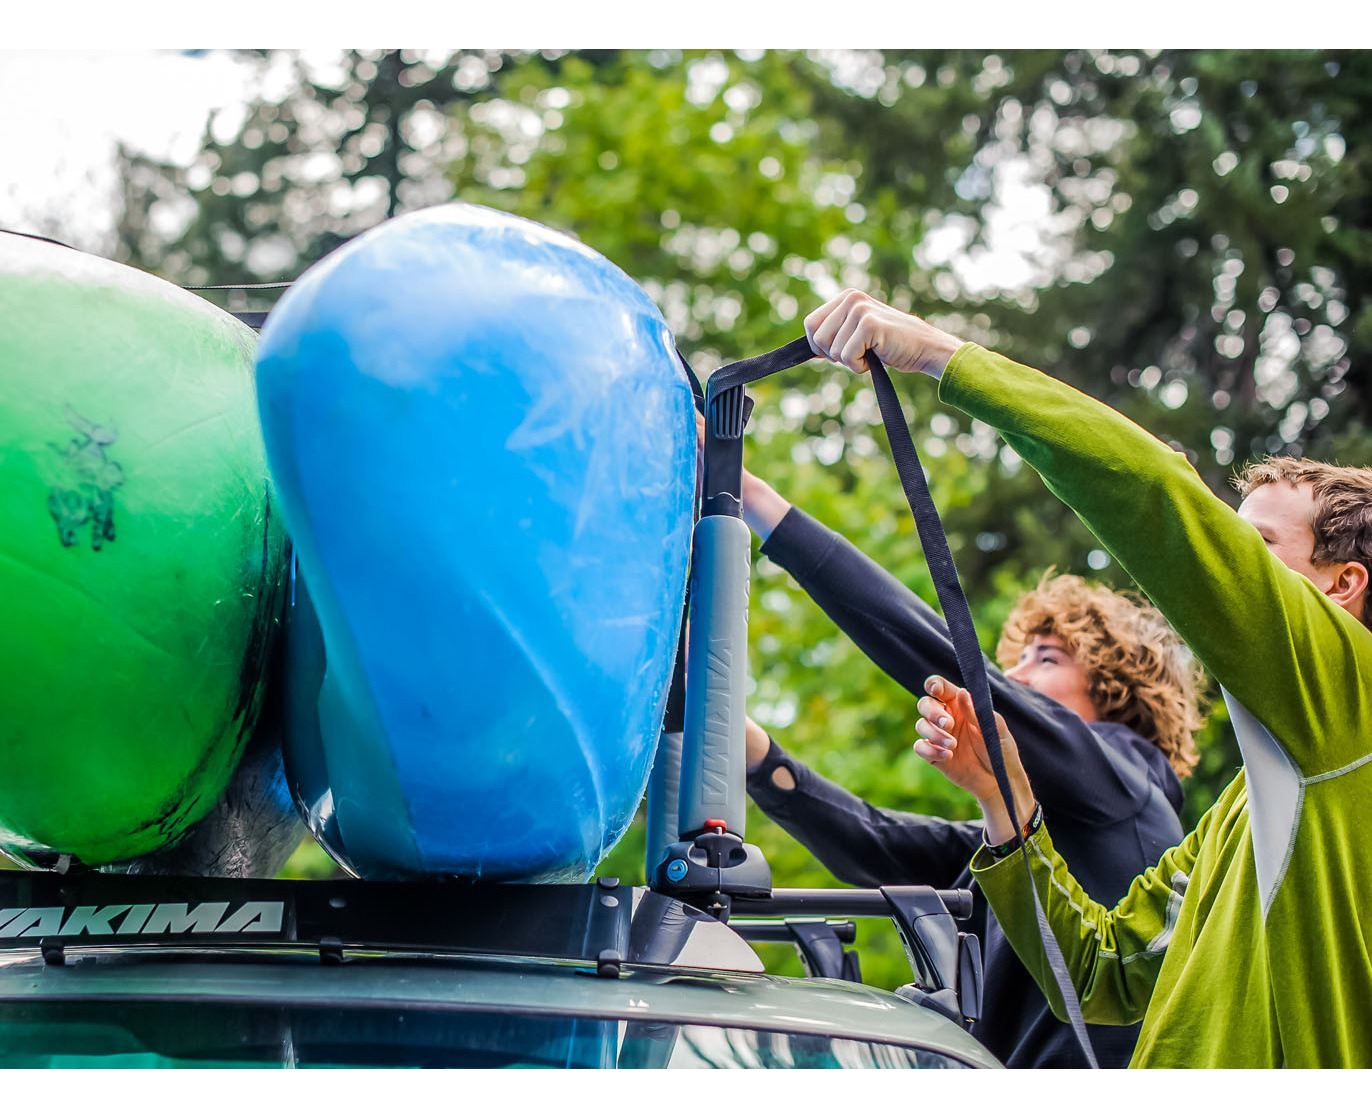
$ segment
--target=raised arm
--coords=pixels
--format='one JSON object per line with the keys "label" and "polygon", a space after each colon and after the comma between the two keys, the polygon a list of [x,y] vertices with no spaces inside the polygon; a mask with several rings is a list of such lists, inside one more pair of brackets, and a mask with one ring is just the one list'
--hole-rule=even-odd
{"label": "raised arm", "polygon": [[1372,694],[1365,682],[1372,674],[1372,632],[1270,553],[1259,534],[1207,488],[1185,458],[1107,406],[1038,371],[997,355],[852,291],[806,317],[814,349],[860,371],[866,367],[861,355],[870,347],[897,369],[918,369],[940,378],[940,399],[993,426],[1077,514],[1159,608],[1213,676],[1275,736],[1307,777],[1330,772],[1363,756],[1367,746],[1355,736],[1323,733],[1327,726],[1363,727],[1372,723]]}
{"label": "raised arm", "polygon": [[1073,509],[1164,614],[1214,677],[1275,735],[1308,776],[1334,769],[1366,753],[1367,746],[1343,736],[1311,735],[1312,724],[1369,725],[1367,678],[1372,675],[1372,635],[1351,615],[1272,555],[1258,532],[1208,489],[1186,459],[1105,405],[1045,375],[969,344],[958,351],[945,372],[940,397],[1000,429],[1011,446],[1043,476],[1050,489]]}
{"label": "raised arm", "polygon": [[[752,493],[755,507],[769,510],[778,517],[764,539],[762,551],[789,572],[810,597],[879,667],[915,696],[921,693],[924,680],[933,674],[957,676],[955,651],[944,620],[918,596],[849,541],[777,496],[767,484],[749,476],[744,483],[745,514]],[[1025,765],[1050,816],[1067,815],[1084,822],[1106,822],[1134,815],[1150,793],[1151,779],[1146,762],[1136,751],[1101,738],[1076,714],[1055,701],[1006,677],[987,659],[994,705],[1006,718],[1020,742]]]}
{"label": "raised arm", "polygon": [[[757,805],[819,859],[828,870],[841,880],[857,886],[917,883],[942,889],[951,887],[966,870],[969,859],[983,841],[980,822],[957,822],[876,807],[828,780],[784,752],[759,726],[749,725],[768,742],[759,766],[748,773],[748,791]],[[791,780],[787,786],[772,780],[779,766]]]}

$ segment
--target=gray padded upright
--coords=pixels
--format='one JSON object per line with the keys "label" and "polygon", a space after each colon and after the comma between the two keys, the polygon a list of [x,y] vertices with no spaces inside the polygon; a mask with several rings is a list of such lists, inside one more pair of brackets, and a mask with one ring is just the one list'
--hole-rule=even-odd
{"label": "gray padded upright", "polygon": [[732,516],[705,516],[696,525],[693,544],[690,626],[687,661],[687,692],[683,738],[679,825],[681,835],[702,831],[705,819],[724,819],[730,831],[741,838],[745,828],[745,757],[744,734],[746,711],[748,593],[749,588],[751,533],[744,521]]}

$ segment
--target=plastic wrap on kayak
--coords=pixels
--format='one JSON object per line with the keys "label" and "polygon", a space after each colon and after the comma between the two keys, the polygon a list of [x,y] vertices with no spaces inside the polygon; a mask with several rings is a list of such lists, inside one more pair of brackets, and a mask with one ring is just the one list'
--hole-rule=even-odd
{"label": "plastic wrap on kayak", "polygon": [[135,857],[171,844],[217,803],[258,719],[269,651],[280,624],[284,536],[271,498],[254,396],[252,332],[206,301],[142,272],[60,246],[0,233],[0,614],[0,849],[31,865],[54,865],[66,854],[93,865]]}
{"label": "plastic wrap on kayak", "polygon": [[369,878],[450,875],[484,879],[561,880],[582,879],[624,832],[642,795],[658,733],[675,648],[688,555],[695,456],[691,393],[668,329],[654,305],[625,274],[582,244],[537,224],[480,207],[453,203],[392,220],[343,247],[304,275],[272,312],[260,343],[258,378],[264,436],[301,569],[288,628],[287,768],[316,835],[345,865]]}

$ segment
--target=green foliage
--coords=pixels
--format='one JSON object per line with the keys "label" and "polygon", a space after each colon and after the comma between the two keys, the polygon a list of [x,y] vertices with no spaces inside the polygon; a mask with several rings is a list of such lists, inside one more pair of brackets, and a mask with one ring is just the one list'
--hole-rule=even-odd
{"label": "green foliage", "polygon": [[[1372,220],[1368,200],[1371,57],[1361,52],[1267,51],[915,51],[352,52],[323,68],[277,51],[259,57],[263,94],[236,120],[218,120],[191,168],[162,166],[125,152],[124,256],[184,282],[280,279],[389,214],[453,197],[522,214],[573,233],[624,268],[657,302],[699,372],[797,337],[804,314],[845,286],[859,287],[1080,386],[1184,450],[1218,493],[1232,464],[1273,450],[1372,461],[1372,419],[1363,368],[1372,344]],[[913,699],[879,673],[774,564],[758,560],[752,594],[752,712],[796,755],[876,803],[963,818],[974,805],[912,757]],[[987,649],[1017,594],[1050,565],[1129,586],[1126,575],[990,430],[939,407],[931,384],[909,377],[901,385]],[[933,597],[868,386],[835,367],[818,363],[757,387],[746,461],[788,497],[851,539],[927,599]],[[1222,707],[1202,737],[1202,762],[1187,786],[1189,824],[1232,777],[1239,761]],[[834,884],[808,853],[754,811],[748,837],[765,848],[779,883]],[[863,950],[867,978],[891,986],[907,976],[898,944],[883,930]],[[641,821],[600,868],[627,880],[642,880]]]}
{"label": "green foliage", "polygon": [[327,879],[345,877],[345,873],[325,850],[312,840],[307,839],[292,855],[278,877],[285,879]]}

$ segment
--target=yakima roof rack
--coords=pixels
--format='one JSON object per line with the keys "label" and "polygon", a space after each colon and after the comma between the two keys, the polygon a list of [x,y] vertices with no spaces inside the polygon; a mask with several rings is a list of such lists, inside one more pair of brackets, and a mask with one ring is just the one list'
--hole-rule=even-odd
{"label": "yakima roof rack", "polygon": [[[900,934],[915,980],[897,991],[965,1026],[979,1017],[982,980],[982,955],[978,936],[957,929],[957,921],[971,918],[973,901],[969,889],[939,890],[927,886],[901,885],[868,889],[776,889],[766,898],[735,898],[731,909],[735,917],[760,916],[781,917],[788,926],[810,973],[850,979],[842,970],[847,966],[856,974],[857,962],[852,953],[842,950],[837,928],[828,933],[812,924],[800,924],[796,918],[836,918],[885,917],[892,920]],[[747,937],[744,921],[731,923]]]}
{"label": "yakima roof rack", "polygon": [[842,947],[853,940],[852,923],[832,925],[822,917],[885,917],[894,920],[905,942],[916,981],[899,992],[963,1024],[975,1016],[981,983],[975,937],[958,933],[954,919],[970,915],[971,898],[966,890],[937,891],[926,887],[888,887],[878,890],[774,890],[769,898],[737,899],[734,913],[768,919],[727,924],[679,899],[603,877],[588,885],[491,885],[445,882],[293,881],[122,875],[85,871],[65,875],[0,871],[0,951],[37,948],[49,966],[63,966],[70,951],[94,948],[303,948],[317,953],[322,964],[338,964],[359,953],[479,954],[584,961],[604,978],[617,978],[624,965],[701,966],[727,970],[758,970],[755,955],[739,953],[740,941],[794,940],[810,974],[861,981],[855,955]]}

